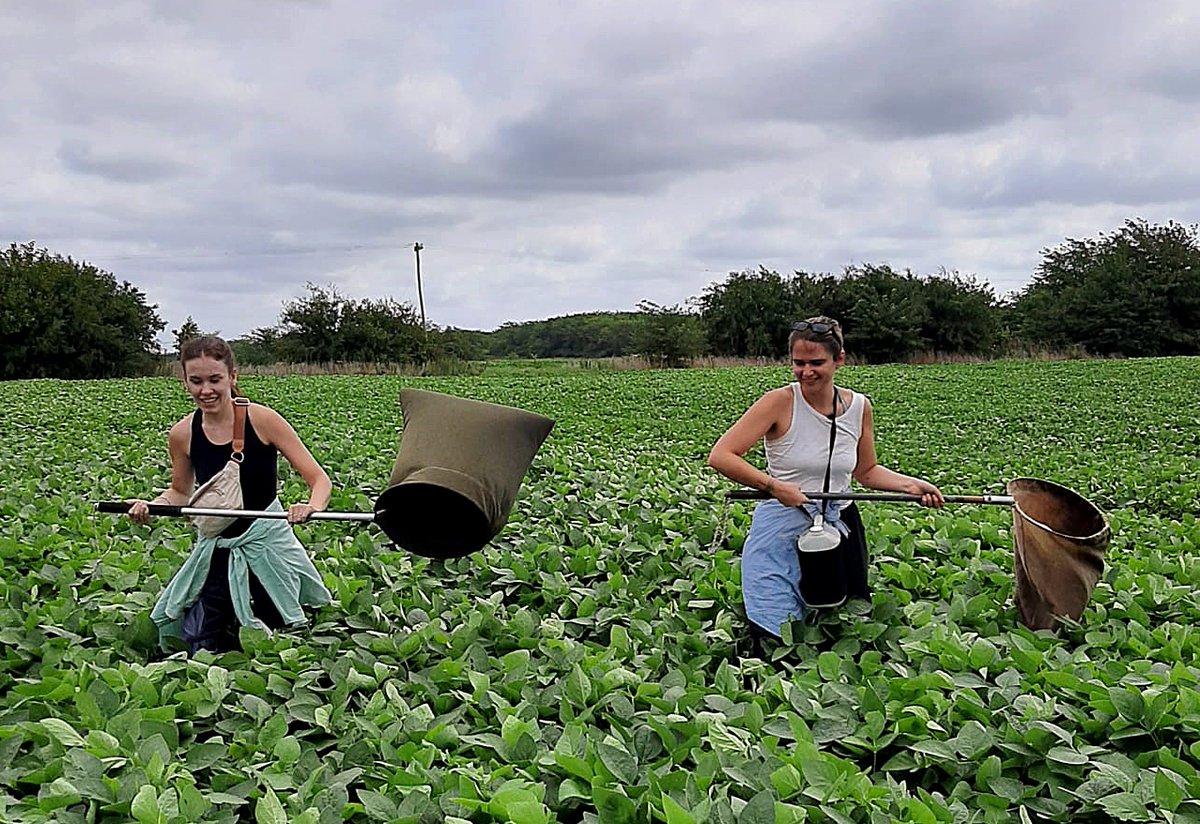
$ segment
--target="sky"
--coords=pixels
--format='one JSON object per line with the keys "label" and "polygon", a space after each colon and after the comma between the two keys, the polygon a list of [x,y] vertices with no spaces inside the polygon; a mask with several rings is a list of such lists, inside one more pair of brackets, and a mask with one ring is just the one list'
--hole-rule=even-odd
{"label": "sky", "polygon": [[886,264],[925,275],[947,270],[973,276],[1002,296],[1028,285],[1046,248],[1118,229],[1127,218],[1200,223],[1200,3],[867,0],[850,3],[531,0],[421,3],[386,0],[214,2],[9,2],[0,3],[0,244],[28,242],[100,267],[141,290],[167,324],[162,341],[187,318],[231,338],[277,324],[284,303],[304,296],[309,282],[354,299],[388,297],[418,306],[415,243],[419,243],[424,306],[430,324],[477,329],[586,311],[635,309],[640,300],[676,306],[741,269],[833,273],[859,263]]}

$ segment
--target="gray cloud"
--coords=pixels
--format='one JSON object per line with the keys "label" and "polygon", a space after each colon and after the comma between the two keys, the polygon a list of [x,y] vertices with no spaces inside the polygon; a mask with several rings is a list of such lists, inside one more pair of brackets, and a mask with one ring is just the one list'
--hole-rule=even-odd
{"label": "gray cloud", "polygon": [[131,151],[105,152],[79,139],[69,139],[59,147],[58,158],[68,171],[107,178],[116,182],[133,183],[147,183],[179,176],[185,173],[189,168],[187,164],[167,158],[151,156],[143,152]]}
{"label": "gray cloud", "polygon": [[1147,8],[1120,2],[919,2],[702,4],[685,0],[565,5],[539,0],[432,7],[418,2],[191,4],[146,0],[90,6],[52,1],[1,7],[0,242],[29,240],[94,263],[141,287],[173,328],[188,316],[231,335],[276,322],[281,303],[302,293],[306,282],[333,284],[353,297],[381,295],[416,301],[411,243],[422,241],[426,306],[433,322],[476,328],[591,309],[631,309],[642,299],[678,304],[728,272],[762,264],[782,270],[836,271],[853,262],[884,262],[926,273],[945,268],[977,273],[1003,292],[1026,284],[1047,245],[1112,229],[1128,217],[1197,222],[1200,204],[1191,146],[1198,122],[1200,16],[1183,0]]}
{"label": "gray cloud", "polygon": [[1186,105],[1195,104],[1200,98],[1200,65],[1175,65],[1152,69],[1143,80],[1146,88],[1167,98]]}
{"label": "gray cloud", "polygon": [[760,160],[769,154],[790,154],[784,146],[771,153],[751,134],[737,134],[714,129],[694,117],[673,117],[658,101],[607,99],[585,105],[576,100],[560,99],[500,131],[494,157],[506,180],[524,180],[542,190],[648,192],[661,189],[677,177],[690,173],[719,170]]}
{"label": "gray cloud", "polygon": [[[935,0],[931,2],[858,6],[844,13],[855,18],[832,21],[831,34],[761,58],[747,59],[736,67],[741,83],[737,94],[727,94],[726,102],[751,117],[770,117],[824,125],[875,140],[968,134],[1071,105],[1079,85],[1089,85],[1114,66],[1115,59],[1094,67],[1095,54],[1120,43],[1122,19],[1131,13],[1116,4],[1022,4],[1019,9],[1008,3],[965,4]],[[748,85],[756,94],[741,93]]]}
{"label": "gray cloud", "polygon": [[1161,168],[1134,169],[1096,159],[1072,158],[1058,163],[1016,160],[997,171],[969,182],[962,181],[946,192],[948,201],[970,207],[1001,209],[1048,205],[1085,206],[1100,203],[1122,204],[1135,208],[1150,204],[1193,201],[1200,188],[1200,173]]}

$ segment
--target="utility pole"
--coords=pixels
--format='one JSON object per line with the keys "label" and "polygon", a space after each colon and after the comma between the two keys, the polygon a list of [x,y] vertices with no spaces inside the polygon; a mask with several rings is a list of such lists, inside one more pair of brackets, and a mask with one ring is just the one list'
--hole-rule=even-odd
{"label": "utility pole", "polygon": [[420,251],[424,248],[421,243],[417,242],[413,244],[416,260],[416,276],[422,328],[426,329],[426,320],[421,279],[420,260]]}

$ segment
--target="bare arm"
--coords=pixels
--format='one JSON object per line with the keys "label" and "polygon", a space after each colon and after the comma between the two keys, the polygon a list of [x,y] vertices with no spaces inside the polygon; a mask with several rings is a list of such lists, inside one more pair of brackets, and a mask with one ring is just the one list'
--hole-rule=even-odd
{"label": "bare arm", "polygon": [[190,438],[190,417],[185,417],[171,428],[168,437],[168,443],[172,469],[171,485],[151,501],[129,501],[130,505],[129,515],[134,522],[144,524],[149,523],[148,504],[164,504],[176,506],[185,505],[190,499],[195,487],[194,469],[189,458]]}
{"label": "bare arm", "polygon": [[252,408],[255,416],[255,429],[266,442],[274,445],[309,486],[309,501],[289,505],[289,521],[293,523],[303,522],[315,511],[324,511],[328,505],[332,489],[330,478],[298,436],[293,427],[278,413],[264,406],[255,404]]}
{"label": "bare arm", "polygon": [[746,461],[744,456],[761,438],[778,436],[790,423],[793,399],[791,387],[769,391],[752,405],[742,416],[714,445],[708,458],[708,465],[730,480],[755,489],[764,490],[787,506],[800,506],[808,500],[798,485],[781,482]]}
{"label": "bare arm", "polygon": [[864,398],[865,408],[863,414],[862,431],[858,446],[857,462],[853,475],[854,479],[865,487],[881,491],[889,491],[920,495],[922,506],[939,507],[944,505],[943,495],[937,487],[921,479],[901,474],[878,464],[873,433],[873,415],[870,403]]}

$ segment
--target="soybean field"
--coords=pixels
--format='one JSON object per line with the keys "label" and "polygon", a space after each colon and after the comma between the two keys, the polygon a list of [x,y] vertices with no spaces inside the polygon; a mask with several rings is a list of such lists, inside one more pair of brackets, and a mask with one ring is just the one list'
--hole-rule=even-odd
{"label": "soybean field", "polygon": [[[398,389],[410,385],[532,410],[558,421],[533,463],[506,529],[481,553],[437,562],[396,549],[375,527],[319,522],[296,528],[335,599],[303,630],[269,635],[243,628],[243,653],[161,653],[148,611],[192,546],[187,522],[163,517],[146,528],[92,510],[94,501],[153,496],[169,483],[166,430],[191,407],[174,379],[0,383],[0,821],[31,822],[599,822],[762,824],[769,822],[1200,822],[1200,362],[1190,359],[845,367],[837,381],[871,396],[881,463],[934,481],[948,494],[1001,493],[1011,477],[1039,477],[1071,487],[1107,511],[1114,529],[1104,574],[1083,617],[1052,632],[1022,629],[1013,604],[1011,513],[1004,507],[865,503],[874,598],[791,625],[788,642],[756,655],[748,643],[739,587],[739,555],[754,503],[723,501],[731,486],[704,465],[710,446],[762,392],[791,379],[783,367],[666,371],[492,371],[456,378],[318,376],[242,378],[243,392],[285,414],[335,482],[331,510],[369,511],[387,483],[401,430]],[[284,504],[306,496],[305,484],[283,464]]]}

